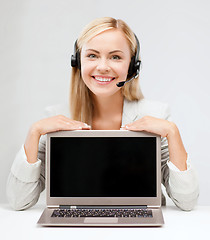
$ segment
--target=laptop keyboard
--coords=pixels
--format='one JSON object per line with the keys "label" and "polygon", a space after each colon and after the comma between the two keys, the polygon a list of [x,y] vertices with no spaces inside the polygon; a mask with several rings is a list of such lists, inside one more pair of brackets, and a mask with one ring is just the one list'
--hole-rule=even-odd
{"label": "laptop keyboard", "polygon": [[50,217],[141,217],[143,218],[148,217],[152,217],[152,210],[144,209],[56,209],[55,211],[54,209],[52,216]]}

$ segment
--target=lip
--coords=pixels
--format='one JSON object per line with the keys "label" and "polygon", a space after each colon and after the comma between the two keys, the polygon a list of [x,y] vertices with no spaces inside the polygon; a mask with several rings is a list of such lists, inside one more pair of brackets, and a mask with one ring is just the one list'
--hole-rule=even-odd
{"label": "lip", "polygon": [[[91,76],[97,83],[101,85],[105,85],[109,84],[114,80],[117,78],[110,76],[98,75],[94,75],[92,76]],[[104,78],[108,79],[107,78],[112,80],[110,81],[106,81],[108,82],[104,81],[105,82],[97,80],[96,78]]]}

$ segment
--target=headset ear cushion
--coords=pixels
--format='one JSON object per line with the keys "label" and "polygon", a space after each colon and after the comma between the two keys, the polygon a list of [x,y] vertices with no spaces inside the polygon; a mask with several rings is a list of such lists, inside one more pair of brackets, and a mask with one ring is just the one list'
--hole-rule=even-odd
{"label": "headset ear cushion", "polygon": [[71,58],[71,65],[72,67],[76,67],[77,65],[77,61],[75,55],[72,55]]}
{"label": "headset ear cushion", "polygon": [[132,77],[136,71],[135,70],[135,57],[134,55],[131,59],[130,65],[129,66],[127,78]]}
{"label": "headset ear cushion", "polygon": [[80,53],[79,49],[76,53],[76,58],[78,70],[79,68],[81,71],[81,64],[80,57]]}
{"label": "headset ear cushion", "polygon": [[79,67],[77,68],[81,69],[80,56],[80,52],[78,51],[77,50],[76,54],[71,56],[71,66],[74,67]]}

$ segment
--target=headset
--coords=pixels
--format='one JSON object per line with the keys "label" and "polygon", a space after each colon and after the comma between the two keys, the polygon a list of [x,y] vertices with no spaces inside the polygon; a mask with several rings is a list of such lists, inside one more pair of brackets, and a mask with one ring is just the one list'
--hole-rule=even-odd
{"label": "headset", "polygon": [[[134,33],[137,45],[137,50],[135,54],[131,59],[130,65],[129,66],[127,78],[129,80],[119,82],[116,84],[119,88],[120,87],[124,86],[125,83],[129,82],[134,79],[136,79],[139,75],[140,71],[141,61],[137,58],[139,58],[140,48],[140,44],[138,39],[136,35]],[[80,52],[77,46],[77,41],[76,39],[74,46],[74,53],[71,57],[71,66],[73,67],[77,67],[80,71],[81,69]]]}

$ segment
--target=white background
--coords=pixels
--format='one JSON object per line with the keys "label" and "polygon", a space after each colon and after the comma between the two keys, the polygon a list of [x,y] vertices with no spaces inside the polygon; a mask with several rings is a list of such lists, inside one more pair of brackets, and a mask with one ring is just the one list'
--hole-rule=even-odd
{"label": "white background", "polygon": [[125,20],[139,38],[141,45],[142,68],[140,82],[144,96],[149,99],[165,102],[170,105],[173,119],[179,128],[186,148],[190,154],[192,162],[198,173],[200,185],[200,192],[199,205],[210,205],[210,131],[209,122],[210,112],[209,108],[210,100],[210,76],[209,72],[210,64],[210,1],[206,0],[134,0],[130,1],[116,0],[76,0],[0,0],[0,137],[0,202],[6,202],[6,181],[12,163],[18,150],[24,142],[28,130],[31,124],[40,119],[46,106],[67,102],[68,98],[70,74],[70,57],[73,51],[74,42],[83,27],[92,20],[98,17],[109,16]]}

